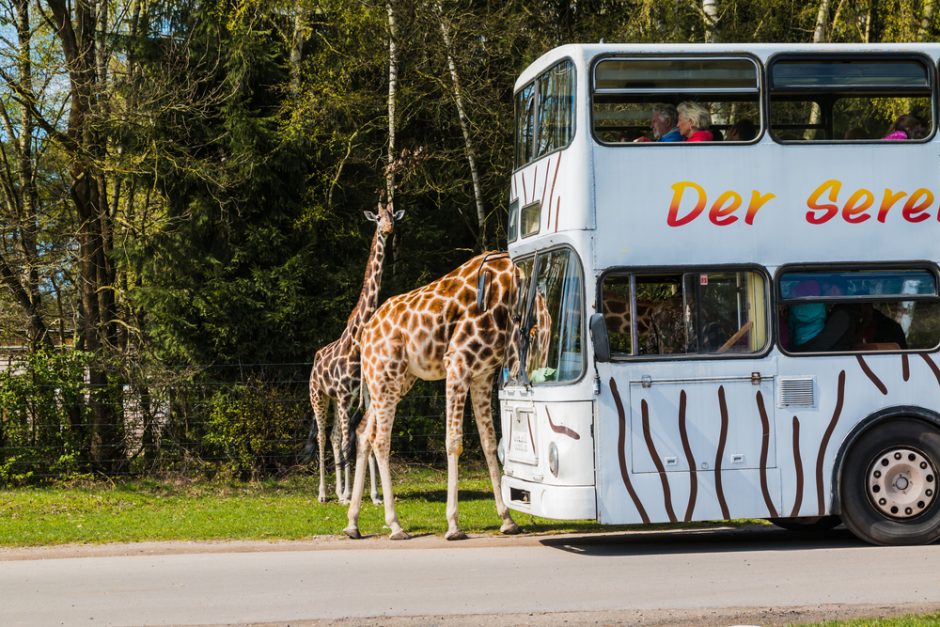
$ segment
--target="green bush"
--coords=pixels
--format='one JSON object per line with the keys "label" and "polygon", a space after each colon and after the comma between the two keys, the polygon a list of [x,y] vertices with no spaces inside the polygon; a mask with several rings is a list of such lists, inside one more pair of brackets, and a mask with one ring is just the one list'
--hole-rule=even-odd
{"label": "green bush", "polygon": [[251,378],[247,383],[239,383],[218,391],[211,397],[209,419],[206,432],[203,438],[207,453],[220,463],[220,469],[243,480],[258,479],[266,475],[283,472],[295,464],[303,434],[309,423],[308,405],[295,402],[295,392]]}
{"label": "green bush", "polygon": [[79,350],[39,350],[26,355],[0,373],[0,485],[21,484],[54,477],[62,478],[81,472],[87,463],[81,452],[88,451],[89,415],[84,376],[89,356]]}

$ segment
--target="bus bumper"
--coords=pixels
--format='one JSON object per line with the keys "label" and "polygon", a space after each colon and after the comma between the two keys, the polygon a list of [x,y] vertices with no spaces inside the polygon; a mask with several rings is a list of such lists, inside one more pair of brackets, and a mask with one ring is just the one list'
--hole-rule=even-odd
{"label": "bus bumper", "polygon": [[596,496],[594,486],[554,486],[503,476],[501,483],[501,490],[503,498],[508,507],[513,510],[550,519],[565,520],[596,520],[597,513],[596,504]]}

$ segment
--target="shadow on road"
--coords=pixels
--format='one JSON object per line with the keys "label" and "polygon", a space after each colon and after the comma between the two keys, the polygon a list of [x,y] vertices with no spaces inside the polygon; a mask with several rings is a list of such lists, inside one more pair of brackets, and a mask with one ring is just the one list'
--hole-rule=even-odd
{"label": "shadow on road", "polygon": [[[542,545],[571,553],[591,556],[662,555],[766,551],[780,551],[869,547],[844,528],[821,532],[806,532],[790,531],[768,526],[757,526],[741,528],[696,529],[673,529],[661,531],[641,531],[572,538],[547,538],[540,541]],[[871,546],[872,550],[879,548]]]}

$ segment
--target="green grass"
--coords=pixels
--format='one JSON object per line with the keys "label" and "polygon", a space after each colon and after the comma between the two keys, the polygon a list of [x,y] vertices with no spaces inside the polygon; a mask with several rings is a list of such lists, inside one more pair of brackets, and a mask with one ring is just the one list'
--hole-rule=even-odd
{"label": "green grass", "polygon": [[[316,478],[307,476],[260,483],[137,480],[117,483],[82,483],[77,485],[0,490],[0,546],[28,546],[61,544],[185,540],[297,540],[322,535],[340,535],[346,524],[346,506],[337,503],[330,484],[330,503],[318,504]],[[403,527],[411,534],[443,534],[446,530],[446,471],[401,465],[393,469],[397,511]],[[460,498],[460,526],[469,533],[498,533],[500,520],[495,511],[490,483],[484,469],[461,469]],[[550,521],[514,513],[515,520],[529,532],[613,530],[590,521],[572,523]],[[366,494],[359,525],[363,534],[385,534],[383,506],[373,505]]]}
{"label": "green grass", "polygon": [[911,615],[892,618],[871,618],[857,619],[842,621],[830,621],[814,624],[820,627],[935,627],[940,625],[940,613],[933,613],[921,615]]}

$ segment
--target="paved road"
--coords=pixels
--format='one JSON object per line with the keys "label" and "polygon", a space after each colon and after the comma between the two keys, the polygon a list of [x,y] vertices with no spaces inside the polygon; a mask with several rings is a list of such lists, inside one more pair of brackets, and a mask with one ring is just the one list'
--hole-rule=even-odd
{"label": "paved road", "polygon": [[456,545],[429,536],[395,544],[378,538],[358,542],[335,540],[305,543],[163,544],[0,551],[0,625],[126,625],[282,623],[386,616],[382,624],[502,624],[510,614],[513,623],[614,622],[684,622],[730,624],[744,618],[769,623],[808,616],[821,617],[940,608],[940,546],[890,548],[865,546],[842,530],[815,538],[767,528],[751,529],[510,538],[474,538]]}

